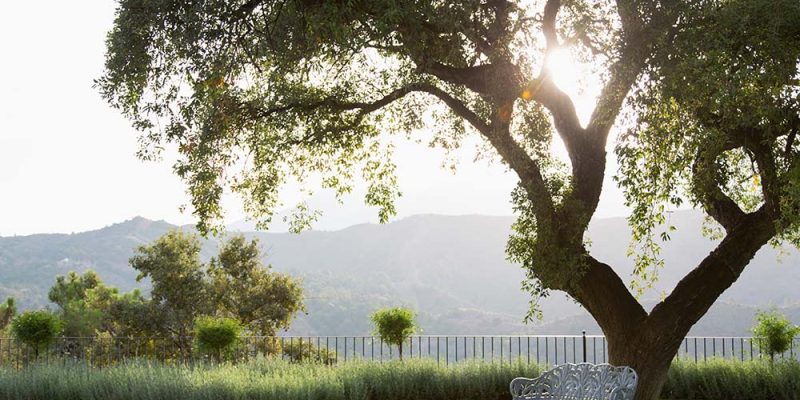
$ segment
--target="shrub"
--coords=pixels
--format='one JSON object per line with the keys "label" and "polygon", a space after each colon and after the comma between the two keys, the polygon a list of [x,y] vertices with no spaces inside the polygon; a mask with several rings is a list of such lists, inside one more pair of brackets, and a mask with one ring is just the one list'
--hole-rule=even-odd
{"label": "shrub", "polygon": [[49,311],[42,310],[38,311],[27,311],[14,318],[11,323],[11,330],[14,337],[29,346],[34,350],[34,354],[38,357],[39,351],[53,342],[62,329],[62,324],[59,318]]}
{"label": "shrub", "polygon": [[272,356],[279,357],[282,353],[282,346],[280,342],[276,336],[272,336],[253,340],[248,343],[248,347],[252,347],[256,354],[260,354],[264,356]]}
{"label": "shrub", "polygon": [[222,360],[223,354],[234,350],[238,342],[240,334],[242,330],[241,324],[235,319],[223,317],[202,316],[195,319],[194,328],[196,346],[201,352],[213,355],[218,362]]}
{"label": "shrub", "polygon": [[660,397],[664,399],[703,400],[800,400],[800,363],[794,360],[773,365],[763,361],[743,361],[715,359],[697,363],[687,360],[677,360],[673,362],[667,380]]}
{"label": "shrub", "polygon": [[292,341],[282,345],[282,354],[293,362],[310,362],[319,363],[327,365],[332,365],[336,363],[337,359],[337,353],[326,348],[317,347],[309,341],[302,341],[298,340],[297,342]]}
{"label": "shrub", "polygon": [[794,337],[800,333],[800,326],[793,326],[789,320],[783,315],[773,311],[771,312],[759,312],[756,317],[757,322],[753,329],[754,338],[758,343],[761,353],[767,353],[770,357],[770,362],[774,362],[775,355],[781,354],[787,351],[792,347]]}
{"label": "shrub", "polygon": [[403,344],[415,331],[414,314],[410,309],[399,307],[379,310],[372,314],[371,318],[376,327],[376,332],[382,339],[382,340],[390,345],[398,345],[400,358],[402,361],[403,348]]}

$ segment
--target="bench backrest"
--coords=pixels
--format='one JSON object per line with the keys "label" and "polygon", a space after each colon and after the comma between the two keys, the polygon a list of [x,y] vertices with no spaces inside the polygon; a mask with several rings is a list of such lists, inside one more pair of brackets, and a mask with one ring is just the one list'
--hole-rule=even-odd
{"label": "bench backrest", "polygon": [[511,382],[510,389],[514,400],[553,399],[586,400],[632,400],[635,392],[638,379],[636,372],[630,367],[619,367],[606,364],[598,364],[583,363],[579,364],[562,364],[534,379],[524,378],[516,378]]}

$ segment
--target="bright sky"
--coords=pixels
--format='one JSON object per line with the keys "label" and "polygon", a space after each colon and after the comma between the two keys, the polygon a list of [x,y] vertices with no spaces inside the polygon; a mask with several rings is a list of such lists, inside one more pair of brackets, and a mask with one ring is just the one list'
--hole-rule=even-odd
{"label": "bright sky", "polygon": [[[135,158],[138,136],[127,121],[105,103],[92,87],[92,81],[102,74],[105,34],[112,25],[115,2],[108,0],[84,0],[73,2],[58,0],[0,2],[0,75],[4,83],[0,96],[0,236],[57,232],[79,232],[112,224],[138,215],[179,224],[194,223],[190,211],[180,213],[179,206],[188,202],[183,185],[172,172],[169,160],[159,163],[147,163]],[[442,152],[420,144],[401,144],[397,152],[398,177],[404,195],[398,203],[398,218],[421,213],[511,215],[509,194],[516,182],[515,176],[498,163],[473,162],[473,147],[467,146],[458,154],[462,161],[456,174],[441,168]],[[359,223],[377,221],[377,211],[366,208],[355,195],[339,206],[328,196],[321,196],[313,201],[326,212],[315,228],[336,229]],[[597,217],[626,215],[621,194],[610,179],[610,169]],[[244,217],[236,199],[227,199],[227,222],[234,222]],[[566,61],[560,65],[565,72],[557,82],[566,90],[577,91]],[[577,103],[582,115],[589,115],[592,89]],[[293,190],[287,192],[287,204],[295,204]]]}

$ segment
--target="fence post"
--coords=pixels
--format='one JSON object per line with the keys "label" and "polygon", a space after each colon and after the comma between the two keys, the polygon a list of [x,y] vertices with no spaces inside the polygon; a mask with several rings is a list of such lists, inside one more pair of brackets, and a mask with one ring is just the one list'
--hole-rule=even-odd
{"label": "fence post", "polygon": [[587,362],[587,343],[586,332],[584,329],[582,332],[582,341],[583,359],[583,363]]}

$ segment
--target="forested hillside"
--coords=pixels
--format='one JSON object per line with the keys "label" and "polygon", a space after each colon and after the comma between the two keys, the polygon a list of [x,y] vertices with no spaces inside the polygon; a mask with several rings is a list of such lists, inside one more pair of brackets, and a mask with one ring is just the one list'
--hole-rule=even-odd
{"label": "forested hillside", "polygon": [[[297,318],[290,332],[300,334],[363,334],[369,331],[367,315],[376,308],[386,305],[405,304],[419,311],[423,333],[442,334],[540,333],[567,334],[598,331],[592,319],[574,303],[557,293],[542,302],[546,318],[538,324],[523,325],[528,296],[519,289],[523,271],[505,260],[504,246],[513,217],[419,215],[384,225],[364,224],[333,232],[306,232],[301,234],[250,232],[246,235],[259,238],[268,262],[274,269],[302,277],[306,291],[307,314]],[[165,222],[136,218],[98,230],[73,234],[52,234],[0,238],[0,296],[15,296],[22,308],[47,305],[46,293],[58,274],[89,269],[96,270],[105,282],[126,291],[147,284],[135,282],[136,272],[126,263],[136,246],[147,243],[176,227]],[[800,257],[794,249],[763,249],[738,281],[694,329],[693,334],[747,335],[756,308],[778,306],[796,321],[800,320]],[[711,242],[699,235],[702,216],[694,212],[679,212],[672,215],[671,223],[679,229],[663,247],[666,264],[657,283],[642,296],[646,304],[653,304],[710,250]],[[627,277],[632,264],[626,255],[629,233],[624,219],[597,219],[590,229],[591,245],[596,258],[627,269],[621,273]],[[204,253],[206,258],[216,251],[217,240],[205,241]]]}

